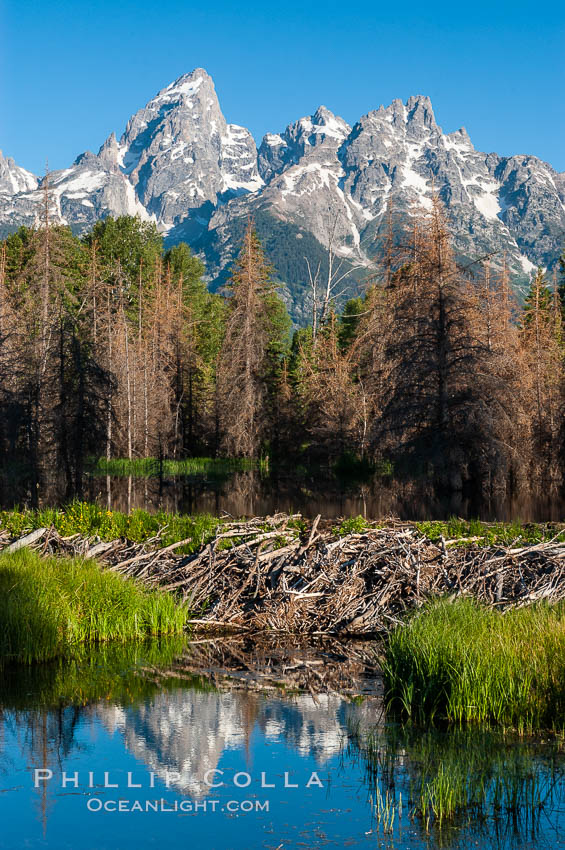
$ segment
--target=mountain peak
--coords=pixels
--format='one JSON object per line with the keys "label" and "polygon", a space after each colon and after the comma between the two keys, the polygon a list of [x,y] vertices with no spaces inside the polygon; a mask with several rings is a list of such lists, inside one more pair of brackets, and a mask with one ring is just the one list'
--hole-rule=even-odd
{"label": "mountain peak", "polygon": [[407,122],[414,122],[422,124],[429,128],[437,128],[437,126],[430,98],[423,95],[416,95],[409,98],[406,104],[407,116]]}
{"label": "mountain peak", "polygon": [[190,72],[182,75],[163,89],[159,91],[155,98],[150,101],[150,105],[180,102],[181,100],[186,99],[195,94],[202,87],[214,90],[214,84],[212,79],[204,69],[197,68]]}
{"label": "mountain peak", "polygon": [[33,191],[38,186],[38,178],[25,169],[17,165],[13,158],[9,156],[4,156],[0,149],[0,193],[13,194],[20,192]]}
{"label": "mountain peak", "polygon": [[456,149],[461,153],[468,151],[474,151],[474,147],[468,134],[465,128],[463,127],[452,133],[445,135],[444,140],[447,147]]}
{"label": "mountain peak", "polygon": [[188,83],[196,83],[199,81],[206,81],[213,82],[212,78],[204,68],[198,67],[189,72],[183,74],[170,84],[167,88],[171,89],[173,88],[182,86]]}
{"label": "mountain peak", "polygon": [[114,132],[112,131],[110,135],[99,149],[98,154],[99,160],[108,166],[116,165],[119,161],[119,146]]}
{"label": "mountain peak", "polygon": [[320,105],[312,116],[313,122],[317,124],[322,124],[326,123],[330,121],[336,117],[333,112],[323,105]]}
{"label": "mountain peak", "polygon": [[292,138],[296,141],[300,140],[307,145],[317,145],[330,138],[341,141],[345,139],[351,130],[348,124],[341,118],[322,105],[310,116],[305,116],[287,128],[283,136],[289,143]]}
{"label": "mountain peak", "polygon": [[350,127],[344,119],[336,115],[326,107],[321,105],[311,117],[312,125],[324,128],[327,135],[334,135],[345,138],[351,130]]}

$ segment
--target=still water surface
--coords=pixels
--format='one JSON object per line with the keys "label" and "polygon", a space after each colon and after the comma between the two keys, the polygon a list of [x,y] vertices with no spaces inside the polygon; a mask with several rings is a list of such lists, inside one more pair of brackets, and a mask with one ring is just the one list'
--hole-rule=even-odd
{"label": "still water surface", "polygon": [[565,520],[565,494],[556,488],[528,489],[512,494],[498,491],[475,493],[446,490],[425,480],[404,481],[378,476],[364,480],[354,480],[338,476],[328,469],[309,470],[301,466],[296,469],[252,469],[244,471],[214,472],[169,476],[132,476],[91,473],[85,475],[78,489],[55,471],[41,486],[31,486],[28,475],[0,470],[0,509],[9,509],[15,506],[48,507],[62,505],[75,498],[97,502],[110,509],[128,512],[137,508],[153,511],[162,510],[189,514],[204,513],[242,517],[271,515],[277,512],[300,512],[303,516],[312,518],[319,514],[328,519],[361,515],[370,520],[393,515],[403,520],[440,520],[455,516],[468,519],[477,518],[486,521],[556,522]]}
{"label": "still water surface", "polygon": [[[448,848],[551,848],[565,846],[565,823],[562,758],[554,744],[498,740],[494,735],[471,738],[465,733],[407,734],[384,719],[378,683],[371,683],[357,664],[358,685],[328,694],[300,693],[250,688],[254,675],[242,679],[241,670],[253,671],[253,650],[239,651],[239,673],[232,679],[213,662],[196,675],[197,646],[185,648],[179,661],[179,646],[151,646],[83,653],[79,660],[27,670],[4,670],[0,683],[0,846],[4,848],[69,848],[87,850],[154,847],[253,850],[257,848]],[[412,797],[425,769],[446,769],[475,781],[471,775],[478,762],[469,755],[480,753],[481,783],[502,777],[512,808],[490,813],[468,810],[450,826],[429,826],[413,812]],[[389,800],[396,813],[392,825],[379,820],[375,806],[378,797]],[[373,731],[379,743],[370,757],[355,742]],[[51,771],[53,777],[34,788],[34,770]],[[330,663],[325,653],[307,663]],[[355,689],[363,698],[351,698]],[[63,773],[69,781],[62,787]]]}
{"label": "still water surface", "polygon": [[[437,520],[457,516],[464,518],[479,518],[485,521],[510,521],[517,520],[540,522],[565,520],[565,502],[561,493],[526,492],[515,495],[499,494],[477,498],[458,492],[443,492],[421,483],[407,483],[377,479],[362,483],[295,476],[263,475],[256,471],[234,472],[227,477],[184,476],[160,479],[156,476],[145,478],[107,476],[89,476],[85,483],[85,496],[110,508],[128,512],[134,508],[189,513],[208,513],[218,516],[225,513],[235,517],[271,515],[279,511],[297,511],[312,519],[319,513],[326,518],[361,516],[371,520],[393,515],[403,520]],[[54,501],[46,495],[44,502]]]}

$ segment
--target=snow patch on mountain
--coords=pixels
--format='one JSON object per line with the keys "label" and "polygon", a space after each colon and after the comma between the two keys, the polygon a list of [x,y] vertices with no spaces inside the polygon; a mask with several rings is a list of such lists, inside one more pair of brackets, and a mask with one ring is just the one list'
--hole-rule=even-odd
{"label": "snow patch on mountain", "polygon": [[283,140],[279,134],[266,134],[264,137],[264,142],[268,145],[274,147],[281,146],[287,144]]}
{"label": "snow patch on mountain", "polygon": [[521,265],[525,273],[529,275],[537,269],[536,265],[529,260],[526,256],[520,254],[518,258]]}
{"label": "snow patch on mountain", "polygon": [[55,189],[63,189],[66,195],[73,193],[77,196],[83,196],[100,188],[104,182],[104,174],[100,172],[88,171],[82,171],[69,178],[69,174],[73,174],[72,170],[67,170],[67,172],[60,175],[52,183]]}
{"label": "snow patch on mountain", "polygon": [[4,157],[0,149],[0,194],[5,194],[10,196],[32,191],[37,188],[38,182],[38,178],[23,168],[17,166],[12,157]]}
{"label": "snow patch on mountain", "polygon": [[497,197],[493,192],[487,191],[480,195],[472,197],[474,204],[484,217],[490,220],[498,220],[499,214],[501,211],[501,207]]}
{"label": "snow patch on mountain", "polygon": [[[153,104],[178,102],[181,97],[188,98],[188,96],[197,92],[204,80],[204,76],[197,76],[198,71],[194,71],[192,74],[182,77],[167,87],[157,96],[152,101]],[[185,100],[185,106],[193,107],[191,102]]]}

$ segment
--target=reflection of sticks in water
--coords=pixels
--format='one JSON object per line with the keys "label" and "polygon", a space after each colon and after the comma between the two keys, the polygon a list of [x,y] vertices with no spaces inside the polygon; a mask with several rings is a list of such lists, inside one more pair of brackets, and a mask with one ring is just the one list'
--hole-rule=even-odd
{"label": "reflection of sticks in water", "polygon": [[152,675],[165,678],[197,675],[210,682],[214,687],[245,690],[307,692],[315,699],[317,694],[330,693],[345,699],[359,695],[366,695],[380,698],[382,693],[379,658],[380,647],[372,642],[342,641],[326,637],[312,641],[294,640],[290,645],[283,636],[270,636],[268,640],[260,635],[253,638],[223,636],[220,640],[207,638],[190,642],[185,653],[165,670],[150,670]]}
{"label": "reflection of sticks in water", "polygon": [[102,557],[111,569],[142,581],[149,586],[159,586],[183,595],[198,614],[192,625],[215,630],[290,632],[297,634],[372,634],[384,631],[401,621],[407,609],[418,607],[433,595],[469,595],[487,604],[506,607],[545,598],[555,601],[565,598],[565,542],[556,539],[532,545],[478,546],[477,538],[431,541],[413,525],[391,521],[384,527],[370,526],[365,530],[339,536],[317,518],[308,530],[297,515],[278,514],[272,517],[221,523],[216,539],[190,556],[180,556],[175,552],[189,541],[181,541],[159,549],[159,535],[141,546],[122,541],[101,544],[75,536],[64,540],[52,528],[33,544],[42,550]]}

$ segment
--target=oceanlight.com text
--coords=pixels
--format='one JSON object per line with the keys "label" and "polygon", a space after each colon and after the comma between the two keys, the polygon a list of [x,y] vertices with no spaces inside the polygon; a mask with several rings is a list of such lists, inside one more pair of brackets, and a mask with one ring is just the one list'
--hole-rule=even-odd
{"label": "oceanlight.com text", "polygon": [[222,812],[235,813],[269,812],[270,800],[231,800],[222,803],[218,800],[199,800],[195,801],[187,799],[169,802],[162,798],[158,800],[116,800],[112,799],[104,800],[97,797],[93,797],[87,800],[86,806],[89,812],[127,813],[138,812],[186,813],[203,814],[218,813]]}

